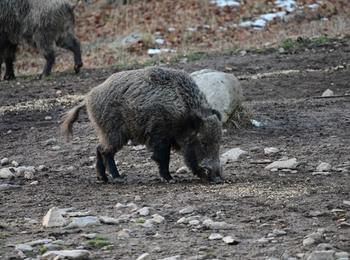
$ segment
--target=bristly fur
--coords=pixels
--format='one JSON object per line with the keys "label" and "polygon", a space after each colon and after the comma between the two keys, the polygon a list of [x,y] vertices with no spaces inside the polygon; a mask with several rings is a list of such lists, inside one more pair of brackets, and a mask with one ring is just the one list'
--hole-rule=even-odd
{"label": "bristly fur", "polygon": [[[168,157],[163,157],[168,151],[170,157],[170,148],[179,150],[184,153],[186,163],[197,176],[204,177],[204,169],[210,168],[217,176],[221,172],[219,156],[219,152],[222,130],[219,113],[211,108],[204,95],[190,76],[182,71],[157,67],[121,72],[112,75],[104,82],[90,91],[85,97],[85,101],[68,112],[62,125],[63,131],[67,137],[71,134],[73,122],[77,119],[80,109],[86,106],[89,118],[98,135],[100,153],[112,156],[118,151],[130,140],[136,144],[146,144],[154,153],[152,158],[161,164],[170,161]],[[167,180],[171,178],[165,170],[160,175]]]}
{"label": "bristly fur", "polygon": [[[75,70],[77,72],[82,65],[79,41],[76,39],[74,29],[75,24],[74,13],[74,8],[68,0],[0,0],[0,36],[6,39],[10,44],[17,45],[24,41],[38,49],[45,58],[47,63],[43,72],[45,76],[49,75],[55,60],[54,49],[54,45],[70,50],[74,53]],[[6,45],[0,46],[0,56],[8,50]]]}

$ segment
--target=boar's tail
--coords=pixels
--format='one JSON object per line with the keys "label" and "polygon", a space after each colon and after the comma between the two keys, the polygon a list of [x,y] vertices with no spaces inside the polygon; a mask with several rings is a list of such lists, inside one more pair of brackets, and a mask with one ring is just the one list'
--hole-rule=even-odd
{"label": "boar's tail", "polygon": [[86,106],[85,102],[83,102],[78,105],[74,107],[65,114],[63,115],[62,120],[63,120],[60,125],[60,128],[61,132],[65,137],[67,141],[71,139],[73,134],[72,128],[74,123],[78,118],[80,110]]}

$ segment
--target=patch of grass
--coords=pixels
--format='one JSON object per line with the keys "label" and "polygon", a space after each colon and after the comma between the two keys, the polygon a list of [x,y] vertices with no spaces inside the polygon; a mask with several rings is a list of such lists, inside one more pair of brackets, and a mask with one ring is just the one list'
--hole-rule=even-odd
{"label": "patch of grass", "polygon": [[48,250],[48,248],[44,245],[42,245],[40,246],[38,251],[40,255],[41,255],[45,254]]}
{"label": "patch of grass", "polygon": [[92,239],[87,242],[88,244],[89,245],[94,248],[99,248],[99,249],[104,247],[107,246],[111,245],[110,240],[109,242],[107,238],[105,238],[97,236],[96,238]]}
{"label": "patch of grass", "polygon": [[196,52],[191,52],[186,55],[186,57],[188,60],[189,61],[196,61],[201,59],[205,57],[207,57],[208,54],[206,52],[198,51]]}
{"label": "patch of grass", "polygon": [[329,43],[330,39],[326,36],[323,35],[321,36],[309,38],[303,37],[299,37],[296,39],[289,38],[284,40],[280,45],[285,51],[290,52],[295,52],[302,49],[306,48],[310,48],[324,45]]}
{"label": "patch of grass", "polygon": [[296,47],[296,43],[298,43],[294,40],[289,38],[289,39],[284,40],[281,44],[280,47],[281,47],[285,50],[288,51],[294,49]]}
{"label": "patch of grass", "polygon": [[135,220],[135,223],[140,224],[141,224],[145,223],[145,219],[143,218],[139,218]]}

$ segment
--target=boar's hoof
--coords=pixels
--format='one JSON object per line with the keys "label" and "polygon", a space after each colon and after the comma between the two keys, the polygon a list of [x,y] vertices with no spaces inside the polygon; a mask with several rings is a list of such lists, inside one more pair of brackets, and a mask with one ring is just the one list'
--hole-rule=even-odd
{"label": "boar's hoof", "polygon": [[4,76],[4,80],[14,80],[15,79],[15,75],[12,73],[10,74],[5,74]]}
{"label": "boar's hoof", "polygon": [[212,170],[206,167],[203,167],[202,170],[203,174],[201,174],[201,179],[209,183],[214,184],[218,184],[223,183],[223,179],[219,174],[215,174]]}
{"label": "boar's hoof", "polygon": [[115,178],[112,179],[112,183],[116,184],[120,183],[124,183],[125,182],[127,178],[126,179],[126,175],[120,175],[119,177]]}
{"label": "boar's hoof", "polygon": [[80,64],[76,64],[74,67],[74,70],[76,74],[80,72],[80,68],[84,65],[81,63]]}

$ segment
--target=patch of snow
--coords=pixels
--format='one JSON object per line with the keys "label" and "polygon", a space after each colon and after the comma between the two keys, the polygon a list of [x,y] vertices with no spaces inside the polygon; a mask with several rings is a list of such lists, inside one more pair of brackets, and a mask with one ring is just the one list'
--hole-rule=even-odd
{"label": "patch of snow", "polygon": [[211,3],[217,5],[219,7],[225,7],[227,6],[236,7],[240,6],[240,3],[236,0],[212,0]]}
{"label": "patch of snow", "polygon": [[272,13],[268,13],[261,15],[260,14],[260,18],[265,20],[267,21],[271,21],[275,18],[281,18],[285,16],[286,14],[286,12],[284,11],[279,11],[281,12]]}
{"label": "patch of snow", "polygon": [[295,10],[296,6],[296,1],[294,0],[275,0],[275,5],[276,3],[277,7],[279,7],[283,9],[284,9],[289,12],[293,12]]}
{"label": "patch of snow", "polygon": [[173,49],[163,48],[165,49],[148,49],[147,53],[149,54],[147,55],[158,55],[162,53],[173,53],[177,51]]}
{"label": "patch of snow", "polygon": [[308,7],[309,9],[314,10],[318,9],[319,5],[318,3],[313,3],[315,4],[309,4]]}
{"label": "patch of snow", "polygon": [[155,40],[155,44],[156,43],[160,45],[163,45],[165,42],[165,40],[160,38],[159,38]]}

